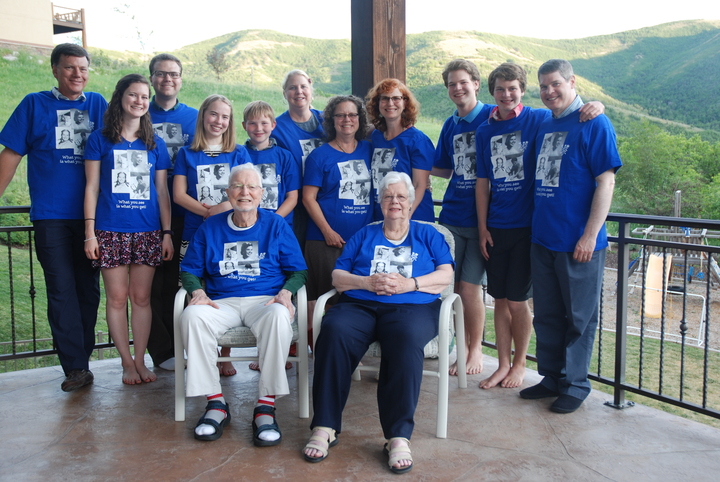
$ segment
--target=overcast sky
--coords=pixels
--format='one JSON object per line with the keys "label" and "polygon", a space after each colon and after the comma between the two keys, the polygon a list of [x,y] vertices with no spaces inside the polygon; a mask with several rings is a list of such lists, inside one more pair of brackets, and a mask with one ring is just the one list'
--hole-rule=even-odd
{"label": "overcast sky", "polygon": [[[268,29],[299,36],[330,39],[350,37],[350,0],[265,0],[259,1],[237,0],[217,0],[206,5],[213,7],[203,11],[204,2],[193,0],[160,1],[156,0],[62,0],[62,7],[85,8],[89,46],[118,50],[144,50],[137,40],[142,37],[147,52],[175,50],[183,46],[232,32],[249,29]],[[447,2],[435,0],[406,0],[407,33],[417,33],[435,30],[472,30],[546,39],[575,38],[607,34],[688,19],[720,20],[720,0],[682,0],[673,7],[661,0],[581,0],[558,2],[520,0],[500,2],[476,0],[456,0]],[[62,41],[60,36],[56,36],[56,42]]]}

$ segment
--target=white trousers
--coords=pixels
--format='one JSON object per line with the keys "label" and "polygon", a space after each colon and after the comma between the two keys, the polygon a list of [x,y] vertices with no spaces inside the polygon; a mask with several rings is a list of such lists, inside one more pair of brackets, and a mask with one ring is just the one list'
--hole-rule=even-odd
{"label": "white trousers", "polygon": [[279,303],[274,303],[264,306],[273,296],[255,296],[253,297],[237,297],[214,300],[220,309],[207,305],[193,305],[186,307],[181,316],[183,342],[187,352],[186,394],[188,397],[221,393],[220,377],[217,365],[217,341],[229,329],[239,326],[248,326],[257,339],[260,371],[259,396],[274,395],[278,397],[290,394],[285,367],[292,336],[291,319],[288,309]]}

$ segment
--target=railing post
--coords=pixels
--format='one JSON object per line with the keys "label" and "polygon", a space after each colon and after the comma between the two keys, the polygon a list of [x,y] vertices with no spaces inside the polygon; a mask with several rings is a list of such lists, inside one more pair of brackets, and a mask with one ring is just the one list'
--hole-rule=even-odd
{"label": "railing post", "polygon": [[627,309],[628,275],[629,245],[627,241],[630,237],[630,225],[625,221],[618,221],[618,250],[617,273],[616,318],[615,368],[614,381],[614,395],[612,403],[608,402],[606,404],[618,409],[634,406],[634,402],[625,402],[625,390],[620,387],[625,383],[627,343]]}
{"label": "railing post", "polygon": [[[97,334],[97,344],[100,345],[103,343],[104,334],[102,331],[98,331]],[[99,348],[97,349],[98,353],[98,360],[103,360],[104,358],[104,350],[103,348]]]}

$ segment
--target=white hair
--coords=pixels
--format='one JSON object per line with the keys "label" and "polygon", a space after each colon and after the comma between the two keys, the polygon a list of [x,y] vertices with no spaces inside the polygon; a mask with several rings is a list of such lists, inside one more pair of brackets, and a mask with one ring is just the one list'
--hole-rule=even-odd
{"label": "white hair", "polygon": [[239,165],[232,168],[230,173],[229,180],[232,181],[235,176],[244,171],[250,171],[254,172],[257,178],[258,185],[262,185],[262,176],[258,168],[250,162]]}
{"label": "white hair", "polygon": [[404,182],[406,186],[410,203],[412,205],[415,199],[415,190],[410,177],[405,173],[393,171],[389,171],[379,185],[379,200],[383,199],[385,190],[391,185],[400,182]]}

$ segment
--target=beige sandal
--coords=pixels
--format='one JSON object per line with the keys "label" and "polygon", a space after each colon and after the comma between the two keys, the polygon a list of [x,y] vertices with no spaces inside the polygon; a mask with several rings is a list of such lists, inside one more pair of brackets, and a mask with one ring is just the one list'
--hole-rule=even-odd
{"label": "beige sandal", "polygon": [[[393,473],[400,474],[407,473],[412,469],[413,465],[412,461],[413,461],[410,449],[410,443],[408,439],[401,437],[393,437],[388,440],[384,447],[384,451],[389,458],[388,463],[390,469]],[[397,446],[391,449],[390,447],[395,440],[402,440],[406,442],[407,446]],[[401,460],[410,460],[411,464],[407,466],[399,467],[394,466]]]}
{"label": "beige sandal", "polygon": [[[303,450],[303,454],[306,461],[313,463],[319,462],[325,459],[328,455],[329,448],[335,446],[339,441],[336,435],[336,432],[333,428],[318,426],[313,428],[313,432],[308,442]],[[308,449],[313,449],[321,452],[323,456],[317,457],[311,457],[304,452]],[[328,439],[320,435],[316,434],[319,431],[325,431],[328,435]]]}

